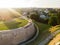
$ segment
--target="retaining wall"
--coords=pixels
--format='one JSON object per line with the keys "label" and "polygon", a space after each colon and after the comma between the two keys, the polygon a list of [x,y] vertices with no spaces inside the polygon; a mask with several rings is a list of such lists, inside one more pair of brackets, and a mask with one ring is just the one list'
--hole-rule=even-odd
{"label": "retaining wall", "polygon": [[0,31],[0,45],[17,45],[17,44],[27,40],[32,37],[35,33],[35,30],[34,25],[30,19],[28,23],[28,24],[23,27],[18,28],[16,29],[6,30]]}

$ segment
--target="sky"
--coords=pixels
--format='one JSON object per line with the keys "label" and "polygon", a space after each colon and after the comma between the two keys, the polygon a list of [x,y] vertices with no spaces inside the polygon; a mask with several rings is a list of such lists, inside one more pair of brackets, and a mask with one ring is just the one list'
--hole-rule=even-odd
{"label": "sky", "polygon": [[19,8],[17,7],[22,8],[34,7],[41,8],[60,8],[60,0],[0,0],[0,8]]}

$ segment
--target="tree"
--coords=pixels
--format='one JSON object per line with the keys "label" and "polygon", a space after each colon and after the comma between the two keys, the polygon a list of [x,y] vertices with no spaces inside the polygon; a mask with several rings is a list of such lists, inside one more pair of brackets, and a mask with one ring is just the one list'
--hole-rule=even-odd
{"label": "tree", "polygon": [[60,9],[58,9],[57,12],[57,17],[58,15],[57,21],[59,25],[60,23]]}
{"label": "tree", "polygon": [[38,15],[37,11],[32,11],[34,12],[30,13],[30,18],[35,20],[38,21],[39,21],[39,13]]}
{"label": "tree", "polygon": [[53,13],[51,13],[48,23],[49,25],[53,25],[53,26],[57,25],[57,15],[56,15]]}

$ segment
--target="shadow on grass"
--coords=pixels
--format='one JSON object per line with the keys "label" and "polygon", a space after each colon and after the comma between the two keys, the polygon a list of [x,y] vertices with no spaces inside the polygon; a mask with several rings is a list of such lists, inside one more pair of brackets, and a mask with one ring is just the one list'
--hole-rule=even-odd
{"label": "shadow on grass", "polygon": [[39,29],[39,34],[37,38],[35,40],[28,44],[26,45],[37,45],[42,41],[46,39],[51,33],[49,30],[49,28],[52,26],[44,24],[39,22],[33,21],[38,27]]}
{"label": "shadow on grass", "polygon": [[3,23],[9,28],[7,29],[14,29],[20,27],[18,25],[22,23],[20,22],[13,21],[11,22],[7,22]]}

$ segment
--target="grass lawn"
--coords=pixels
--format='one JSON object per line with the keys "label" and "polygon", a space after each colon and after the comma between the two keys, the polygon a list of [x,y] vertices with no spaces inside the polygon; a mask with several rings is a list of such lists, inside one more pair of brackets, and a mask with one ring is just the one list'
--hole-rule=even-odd
{"label": "grass lawn", "polygon": [[5,30],[18,28],[23,26],[27,24],[29,22],[27,20],[18,18],[17,18],[13,19],[13,21],[9,22],[7,22],[1,21],[0,24],[0,30]]}
{"label": "grass lawn", "polygon": [[32,21],[38,26],[39,30],[39,34],[37,38],[35,40],[28,44],[26,45],[37,45],[42,41],[50,34],[52,33],[49,32],[49,28],[52,26],[45,24],[35,21]]}

